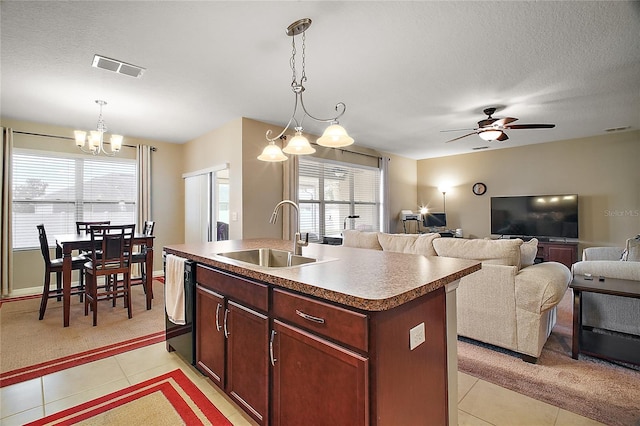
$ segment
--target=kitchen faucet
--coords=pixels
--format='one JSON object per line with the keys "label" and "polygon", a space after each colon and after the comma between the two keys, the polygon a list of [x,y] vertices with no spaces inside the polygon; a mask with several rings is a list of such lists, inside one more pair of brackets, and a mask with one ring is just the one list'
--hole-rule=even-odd
{"label": "kitchen faucet", "polygon": [[288,204],[294,207],[297,215],[297,232],[295,233],[293,241],[294,245],[294,255],[302,255],[302,247],[308,246],[308,241],[309,235],[307,232],[305,240],[301,239],[300,227],[299,208],[297,204],[290,200],[283,200],[276,205],[273,211],[272,215],[270,219],[270,223],[275,224],[278,216],[278,212],[280,207],[285,204]]}

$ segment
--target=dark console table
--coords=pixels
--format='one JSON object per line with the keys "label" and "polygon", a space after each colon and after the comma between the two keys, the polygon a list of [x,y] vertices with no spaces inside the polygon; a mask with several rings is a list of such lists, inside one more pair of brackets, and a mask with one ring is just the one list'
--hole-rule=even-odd
{"label": "dark console table", "polygon": [[577,260],[578,246],[578,242],[554,242],[538,241],[538,251],[536,259],[543,262],[553,261],[561,263],[570,268]]}
{"label": "dark console table", "polygon": [[596,333],[582,328],[582,292],[589,292],[614,295],[624,297],[640,298],[640,288],[637,281],[608,278],[601,281],[596,277],[588,281],[583,275],[576,275],[570,285],[574,293],[573,321],[572,358],[578,359],[580,352],[604,359],[621,361],[640,365],[640,339],[635,339],[609,334]]}

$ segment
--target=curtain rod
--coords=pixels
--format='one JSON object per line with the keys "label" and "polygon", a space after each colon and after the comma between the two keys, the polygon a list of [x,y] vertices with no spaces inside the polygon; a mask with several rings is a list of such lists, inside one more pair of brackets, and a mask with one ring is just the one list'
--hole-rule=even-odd
{"label": "curtain rod", "polygon": [[[52,135],[37,133],[28,132],[20,131],[15,131],[14,129],[14,133],[22,134],[27,135],[43,137],[55,138],[59,139],[70,140],[75,141],[75,139],[71,137],[65,136]],[[136,148],[138,147],[134,145],[122,144],[123,147]],[[156,147],[151,146],[151,151],[157,151]],[[109,142],[105,142],[103,143],[110,144]]]}
{"label": "curtain rod", "polygon": [[[341,148],[329,148],[330,149],[335,149],[340,151],[343,153],[357,154],[358,155],[370,157],[380,159],[382,159],[382,157],[378,155],[363,153],[357,151],[353,151]],[[320,145],[314,142],[309,142],[311,145],[320,146],[322,145]],[[327,148],[329,147],[324,147],[322,146],[322,148]]]}

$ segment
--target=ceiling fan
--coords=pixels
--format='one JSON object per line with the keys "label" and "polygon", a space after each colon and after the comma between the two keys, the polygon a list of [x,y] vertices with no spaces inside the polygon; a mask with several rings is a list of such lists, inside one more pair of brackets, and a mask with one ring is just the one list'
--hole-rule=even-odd
{"label": "ceiling fan", "polygon": [[473,132],[467,134],[450,140],[445,143],[448,143],[476,134],[486,141],[491,141],[495,140],[500,141],[505,141],[509,138],[503,130],[510,129],[533,129],[554,128],[556,124],[510,124],[519,119],[511,117],[499,118],[493,118],[492,115],[496,112],[496,108],[490,107],[483,110],[487,117],[488,118],[478,121],[478,128],[472,129],[446,130],[442,132],[466,130],[473,130]]}

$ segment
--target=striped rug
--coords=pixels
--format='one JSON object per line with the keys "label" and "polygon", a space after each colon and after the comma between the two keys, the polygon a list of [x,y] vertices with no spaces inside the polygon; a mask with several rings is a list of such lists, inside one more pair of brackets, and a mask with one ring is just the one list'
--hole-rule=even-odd
{"label": "striped rug", "polygon": [[174,425],[178,424],[197,425],[215,425],[226,426],[232,424],[181,370],[177,369],[173,371],[93,400],[48,416],[28,424],[30,426],[74,424],[82,422],[82,424],[125,424],[148,425]]}

